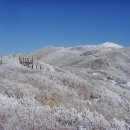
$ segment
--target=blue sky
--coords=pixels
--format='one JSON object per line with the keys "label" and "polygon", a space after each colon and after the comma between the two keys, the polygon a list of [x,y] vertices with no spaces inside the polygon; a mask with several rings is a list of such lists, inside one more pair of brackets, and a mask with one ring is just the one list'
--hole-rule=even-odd
{"label": "blue sky", "polygon": [[25,52],[35,50],[49,45],[58,46],[65,46],[65,47],[78,45],[81,44],[98,44],[109,41],[119,43],[125,46],[130,46],[130,4],[129,0],[0,0],[0,54],[8,54],[12,53]]}

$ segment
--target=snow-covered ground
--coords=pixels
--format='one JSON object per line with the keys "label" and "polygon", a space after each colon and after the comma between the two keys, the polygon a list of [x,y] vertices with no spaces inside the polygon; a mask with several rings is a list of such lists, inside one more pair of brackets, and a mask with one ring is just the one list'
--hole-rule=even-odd
{"label": "snow-covered ground", "polygon": [[19,54],[7,56],[3,57],[3,63],[0,67],[0,125],[1,129],[4,128],[4,130],[130,130],[130,60],[130,48],[125,48],[117,44],[111,43],[104,43],[106,44],[91,46],[80,46],[68,48],[64,48],[48,47],[31,53],[21,54],[21,57],[25,55],[29,57],[34,57],[35,61],[42,66],[42,70],[33,70],[19,64],[18,58]]}

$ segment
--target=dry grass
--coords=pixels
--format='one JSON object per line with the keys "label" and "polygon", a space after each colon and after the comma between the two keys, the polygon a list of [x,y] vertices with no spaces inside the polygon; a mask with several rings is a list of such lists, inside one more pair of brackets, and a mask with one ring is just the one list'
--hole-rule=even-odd
{"label": "dry grass", "polygon": [[61,101],[61,96],[56,93],[53,93],[49,95],[45,95],[41,96],[41,99],[40,97],[39,102],[43,105],[47,105],[52,108],[54,107],[58,107],[60,105]]}

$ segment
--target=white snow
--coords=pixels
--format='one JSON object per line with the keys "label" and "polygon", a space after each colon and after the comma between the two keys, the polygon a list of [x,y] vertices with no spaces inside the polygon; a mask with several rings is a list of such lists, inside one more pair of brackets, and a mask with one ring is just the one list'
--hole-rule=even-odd
{"label": "white snow", "polygon": [[[19,55],[13,56],[9,56],[3,57],[3,63],[0,67],[0,126],[4,128],[4,130],[33,130],[66,130],[93,130],[91,129],[100,130],[129,130],[130,126],[130,87],[130,64],[129,60],[130,54],[130,48],[120,48],[119,46],[112,43],[108,43],[104,45],[106,49],[101,49],[100,45],[91,46],[67,48],[46,48],[30,53],[26,54],[26,56],[32,56],[35,58],[35,62],[42,66],[42,70],[33,70],[19,64],[18,59]],[[109,47],[114,47],[114,49],[109,49]]]}
{"label": "white snow", "polygon": [[122,48],[124,47],[116,43],[108,42],[106,42],[104,43],[99,46],[104,47],[110,48],[108,47],[113,48]]}

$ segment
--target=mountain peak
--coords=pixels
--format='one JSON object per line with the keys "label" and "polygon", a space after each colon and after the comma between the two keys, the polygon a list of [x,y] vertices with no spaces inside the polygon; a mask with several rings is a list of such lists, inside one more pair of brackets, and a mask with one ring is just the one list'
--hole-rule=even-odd
{"label": "mountain peak", "polygon": [[110,42],[106,42],[100,45],[103,47],[107,47],[114,48],[122,48],[124,47],[116,43]]}

